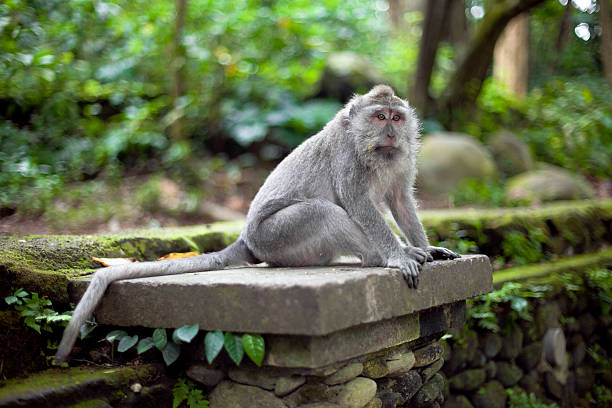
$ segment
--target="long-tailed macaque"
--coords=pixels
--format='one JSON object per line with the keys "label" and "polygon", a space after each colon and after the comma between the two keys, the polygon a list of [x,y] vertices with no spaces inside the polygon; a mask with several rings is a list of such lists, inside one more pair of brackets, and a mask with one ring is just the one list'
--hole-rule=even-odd
{"label": "long-tailed macaque", "polygon": [[[417,150],[419,146],[419,123],[412,108],[386,85],[378,85],[366,94],[354,96],[319,133],[304,142],[283,160],[269,176],[251,203],[245,226],[238,240],[223,250],[190,258],[158,262],[147,262],[108,267],[97,271],[73,314],[72,319],[64,334],[55,357],[58,362],[66,360],[81,326],[93,311],[110,283],[116,280],[222,269],[228,267],[265,262],[272,266],[300,266],[327,265],[340,255],[352,255],[360,258],[363,266],[376,266],[399,268],[409,287],[416,288],[422,264],[433,259],[453,259],[460,256],[449,250],[431,246],[417,215],[413,189],[415,179]],[[389,209],[406,240],[405,244],[392,232],[379,208]]]}

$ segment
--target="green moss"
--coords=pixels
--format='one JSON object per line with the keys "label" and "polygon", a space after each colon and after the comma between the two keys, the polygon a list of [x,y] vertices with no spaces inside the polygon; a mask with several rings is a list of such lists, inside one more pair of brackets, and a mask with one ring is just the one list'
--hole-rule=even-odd
{"label": "green moss", "polygon": [[[141,260],[152,260],[171,252],[187,252],[191,251],[206,252],[219,250],[233,242],[238,236],[242,227],[240,221],[200,226],[162,229],[133,230],[118,234],[96,235],[74,235],[11,237],[0,237],[0,268],[6,270],[9,284],[1,289],[5,292],[12,287],[23,287],[30,292],[34,292],[48,296],[53,302],[68,303],[67,287],[69,280],[78,278],[101,266],[90,257],[135,257]],[[7,296],[8,292],[1,295]]]}
{"label": "green moss", "polygon": [[89,368],[51,369],[23,378],[7,380],[0,389],[0,405],[9,404],[9,402],[22,400],[32,402],[29,406],[34,406],[39,399],[46,406],[50,406],[53,402],[58,403],[76,402],[83,399],[93,399],[97,397],[106,397],[112,393],[128,389],[132,382],[148,383],[154,380],[159,374],[159,369],[152,365],[143,365],[142,366],[115,368]]}
{"label": "green moss", "polygon": [[493,276],[493,283],[496,288],[501,287],[505,282],[512,281],[523,281],[527,280],[537,282],[557,283],[558,277],[561,273],[581,271],[599,265],[612,265],[612,248],[592,254],[580,255],[558,261],[535,265],[531,265],[503,270],[495,272]]}
{"label": "green moss", "polygon": [[501,244],[507,235],[513,231],[523,234],[536,230],[541,231],[547,238],[542,244],[542,253],[548,259],[571,252],[577,254],[595,251],[611,240],[610,226],[612,222],[612,200],[588,200],[584,201],[559,202],[536,208],[486,209],[458,209],[438,211],[421,211],[421,218],[428,231],[433,242],[442,242],[451,247],[461,240],[470,240],[478,245],[478,252],[486,254],[492,257],[505,256]]}

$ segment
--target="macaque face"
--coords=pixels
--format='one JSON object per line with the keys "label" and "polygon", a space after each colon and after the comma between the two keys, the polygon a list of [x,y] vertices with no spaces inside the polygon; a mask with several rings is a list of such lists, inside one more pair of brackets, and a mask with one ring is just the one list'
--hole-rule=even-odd
{"label": "macaque face", "polygon": [[364,108],[358,115],[357,126],[362,131],[357,133],[358,137],[361,139],[360,144],[367,154],[375,155],[387,159],[393,159],[408,153],[409,147],[411,126],[408,126],[408,122],[412,119],[411,113],[405,106],[397,105],[382,105],[376,104]]}

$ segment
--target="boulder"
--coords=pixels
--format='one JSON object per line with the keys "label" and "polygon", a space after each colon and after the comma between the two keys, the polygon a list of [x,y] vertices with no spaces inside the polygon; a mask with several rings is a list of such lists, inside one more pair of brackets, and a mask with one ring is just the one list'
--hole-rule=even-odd
{"label": "boulder", "polygon": [[545,165],[535,170],[529,171],[515,176],[509,179],[506,185],[506,194],[510,199],[519,200],[526,200],[530,202],[541,202],[563,200],[572,200],[593,198],[595,194],[592,188],[584,178],[578,175],[556,166]]}
{"label": "boulder", "polygon": [[381,73],[375,68],[373,63],[367,57],[349,51],[330,54],[327,60],[325,68],[319,84],[319,92],[316,96],[339,100],[345,102],[355,93],[364,93],[368,91],[375,85],[385,82]]}
{"label": "boulder", "polygon": [[223,381],[212,391],[209,397],[210,408],[239,408],[243,407],[264,408],[286,408],[284,402],[278,398],[272,393],[265,391],[258,387],[234,383],[230,381]]}
{"label": "boulder", "polygon": [[476,392],[472,394],[471,401],[476,408],[505,408],[507,397],[505,390],[502,384],[494,380],[487,383]]}
{"label": "boulder", "polygon": [[501,173],[508,177],[534,169],[534,159],[528,145],[523,141],[508,131],[504,130],[495,134],[488,144],[493,154],[496,163]]}
{"label": "boulder", "polygon": [[475,179],[483,181],[497,177],[497,170],[491,154],[478,140],[467,134],[442,132],[427,135],[424,137],[418,160],[418,169],[417,184],[422,192],[439,195],[449,193],[456,189],[462,180],[469,179]]}

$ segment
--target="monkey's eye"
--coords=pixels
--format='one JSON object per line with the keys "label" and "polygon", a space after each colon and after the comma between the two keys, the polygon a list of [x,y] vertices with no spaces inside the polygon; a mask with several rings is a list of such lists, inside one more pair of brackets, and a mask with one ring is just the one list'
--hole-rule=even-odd
{"label": "monkey's eye", "polygon": [[386,118],[384,114],[380,113],[377,116],[378,119],[381,120],[385,120]]}
{"label": "monkey's eye", "polygon": [[398,115],[394,115],[392,118],[393,121],[398,121],[400,120],[400,116]]}

